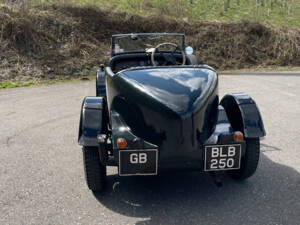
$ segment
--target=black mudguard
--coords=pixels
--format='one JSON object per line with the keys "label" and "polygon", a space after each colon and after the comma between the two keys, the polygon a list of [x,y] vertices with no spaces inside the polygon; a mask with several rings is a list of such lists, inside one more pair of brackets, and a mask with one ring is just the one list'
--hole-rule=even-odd
{"label": "black mudguard", "polygon": [[99,69],[97,72],[96,77],[96,96],[105,97],[106,95],[106,90],[105,77],[105,73],[103,69]]}
{"label": "black mudguard", "polygon": [[237,131],[242,131],[247,139],[248,138],[262,137],[266,135],[262,118],[257,106],[255,102],[248,94],[242,93],[236,94],[228,94],[224,96],[220,103],[224,108],[226,112],[229,121],[233,129]]}
{"label": "black mudguard", "polygon": [[103,106],[104,104],[104,99],[101,97],[86,97],[83,101],[82,105],[81,112],[79,127],[78,143],[82,146],[98,146],[97,137],[101,133],[102,129],[102,124],[103,116],[102,116],[104,108]]}

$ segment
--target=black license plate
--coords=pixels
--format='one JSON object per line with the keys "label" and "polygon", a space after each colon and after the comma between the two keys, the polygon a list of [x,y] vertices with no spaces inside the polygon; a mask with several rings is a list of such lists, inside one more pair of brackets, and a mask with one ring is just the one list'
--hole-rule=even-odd
{"label": "black license plate", "polygon": [[237,169],[241,168],[240,167],[241,155],[241,144],[232,144],[230,145],[219,145],[205,146],[205,161],[204,170],[207,171],[230,170]]}
{"label": "black license plate", "polygon": [[119,175],[121,176],[142,175],[157,175],[157,169],[158,151],[155,149],[151,150],[120,150],[119,153]]}

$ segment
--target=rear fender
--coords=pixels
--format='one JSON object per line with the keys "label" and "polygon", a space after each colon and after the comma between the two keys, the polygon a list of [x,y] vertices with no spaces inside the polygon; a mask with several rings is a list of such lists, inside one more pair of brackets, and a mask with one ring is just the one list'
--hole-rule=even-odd
{"label": "rear fender", "polygon": [[98,146],[97,137],[97,135],[101,134],[102,128],[102,122],[103,118],[102,116],[104,108],[103,106],[104,104],[104,99],[101,97],[86,97],[83,101],[81,109],[81,113],[79,127],[78,143],[82,146]]}
{"label": "rear fender", "polygon": [[245,137],[248,138],[262,137],[266,135],[262,118],[258,108],[255,102],[248,94],[242,93],[236,94],[228,94],[224,96],[220,103],[224,108],[226,112],[229,121],[233,129],[237,131],[238,130],[243,132]]}
{"label": "rear fender", "polygon": [[99,69],[98,71],[97,69],[96,80],[96,96],[105,97],[106,95],[106,90],[105,77],[105,73],[103,69]]}

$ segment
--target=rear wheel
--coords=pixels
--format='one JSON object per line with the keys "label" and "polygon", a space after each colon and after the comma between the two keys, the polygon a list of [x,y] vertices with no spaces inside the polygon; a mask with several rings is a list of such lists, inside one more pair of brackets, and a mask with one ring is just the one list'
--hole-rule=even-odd
{"label": "rear wheel", "polygon": [[245,155],[241,158],[241,168],[237,170],[232,170],[227,173],[233,178],[237,180],[244,180],[252,176],[255,172],[257,168],[259,160],[260,154],[260,142],[259,138],[247,138],[246,141],[246,151]]}
{"label": "rear wheel", "polygon": [[90,147],[84,146],[83,149],[83,160],[85,172],[86,181],[88,186],[92,191],[99,192],[103,191],[105,187],[106,183],[106,166],[102,165],[100,161],[99,152],[97,147]]}

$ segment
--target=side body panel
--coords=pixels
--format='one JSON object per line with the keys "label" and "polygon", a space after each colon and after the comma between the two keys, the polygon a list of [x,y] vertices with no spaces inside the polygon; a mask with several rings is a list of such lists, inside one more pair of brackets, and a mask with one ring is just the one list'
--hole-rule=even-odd
{"label": "side body panel", "polygon": [[113,110],[111,112],[112,136],[112,142],[114,157],[115,162],[118,163],[119,161],[119,154],[117,146],[117,139],[120,138],[125,138],[127,143],[127,147],[125,149],[129,150],[136,149],[140,149],[138,150],[145,149],[156,149],[159,147],[157,146],[152,144],[148,142],[147,142],[134,134],[132,132],[130,128],[124,121],[120,114]]}
{"label": "side body panel", "polygon": [[238,130],[243,132],[245,137],[247,138],[262,137],[266,135],[262,118],[258,108],[255,102],[248,94],[242,93],[236,94],[229,94],[225,96],[222,100],[220,104],[224,107],[229,120],[234,130]]}

